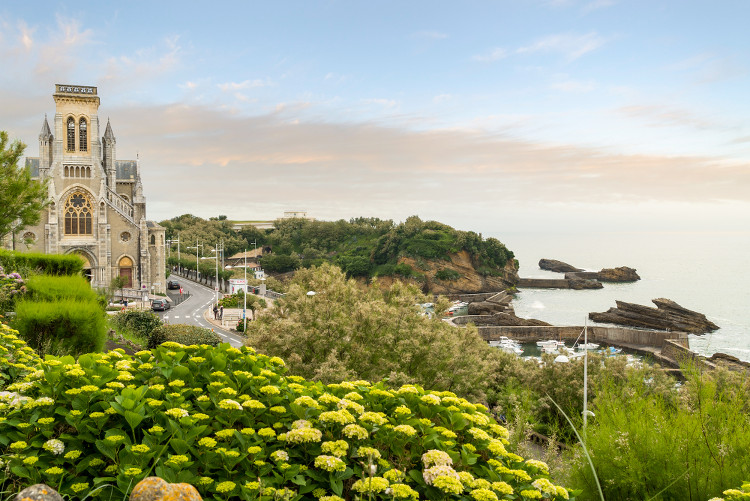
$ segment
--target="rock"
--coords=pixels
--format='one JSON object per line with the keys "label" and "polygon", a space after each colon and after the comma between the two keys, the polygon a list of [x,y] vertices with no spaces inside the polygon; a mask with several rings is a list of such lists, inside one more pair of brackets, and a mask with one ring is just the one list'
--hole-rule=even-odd
{"label": "rock", "polygon": [[585,279],[568,279],[569,288],[574,290],[593,289],[599,289],[603,288],[603,284],[597,280]]}
{"label": "rock", "polygon": [[473,302],[468,304],[468,315],[490,315],[499,312],[505,311],[506,307],[504,304],[492,301],[483,301],[479,302]]}
{"label": "rock", "polygon": [[202,499],[196,488],[191,485],[185,483],[171,484],[158,477],[147,477],[138,483],[133,490],[129,498],[130,501],[201,501]]}
{"label": "rock", "polygon": [[14,499],[14,501],[63,501],[63,499],[59,493],[52,488],[45,484],[35,484],[19,492]]}
{"label": "rock", "polygon": [[490,315],[485,315],[472,317],[472,316],[461,317],[478,326],[547,326],[551,324],[535,319],[525,319],[509,313],[500,312]]}
{"label": "rock", "polygon": [[570,272],[585,271],[571,265],[557,260],[547,259],[540,259],[539,263],[539,268],[550,271],[563,273]]}
{"label": "rock", "polygon": [[635,269],[624,266],[623,267],[611,268],[605,268],[598,272],[598,276],[597,279],[604,282],[615,282],[619,283],[630,282],[634,282],[640,280],[640,276],[637,274]]}
{"label": "rock", "polygon": [[602,313],[589,313],[589,319],[598,322],[659,330],[687,332],[697,334],[702,334],[716,330],[718,326],[708,320],[703,314],[687,309],[668,299],[660,298],[651,301],[658,307],[655,308],[616,300],[616,307]]}

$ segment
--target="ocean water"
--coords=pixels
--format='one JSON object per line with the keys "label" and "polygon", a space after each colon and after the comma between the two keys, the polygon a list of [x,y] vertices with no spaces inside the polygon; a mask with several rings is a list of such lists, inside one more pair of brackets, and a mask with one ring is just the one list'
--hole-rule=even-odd
{"label": "ocean water", "polygon": [[651,299],[663,297],[670,299],[687,308],[704,314],[721,328],[713,333],[689,336],[691,350],[707,356],[719,351],[750,362],[750,231],[731,232],[632,232],[610,233],[490,233],[514,252],[520,263],[519,276],[531,278],[562,278],[562,274],[540,270],[537,262],[542,258],[557,259],[586,270],[595,271],[607,267],[629,266],[636,269],[642,280],[627,284],[604,284],[603,290],[562,290],[522,289],[513,303],[517,315],[526,318],[535,318],[557,325],[582,325],[589,312],[603,312],[614,306],[617,300],[652,306]]}

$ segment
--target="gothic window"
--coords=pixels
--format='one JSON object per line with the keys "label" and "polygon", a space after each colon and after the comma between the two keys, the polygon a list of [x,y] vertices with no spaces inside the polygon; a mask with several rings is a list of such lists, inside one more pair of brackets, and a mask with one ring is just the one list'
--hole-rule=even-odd
{"label": "gothic window", "polygon": [[75,150],[75,121],[73,117],[69,117],[67,121],[67,151],[71,152]]}
{"label": "gothic window", "polygon": [[87,122],[85,118],[81,118],[79,122],[79,151],[87,151],[87,141],[88,137],[87,132]]}
{"label": "gothic window", "polygon": [[92,218],[93,210],[92,205],[88,197],[83,191],[77,190],[70,195],[67,200],[64,207],[65,235],[92,235]]}
{"label": "gothic window", "polygon": [[32,243],[36,241],[36,235],[32,232],[28,232],[24,233],[23,237],[23,241],[26,242]]}
{"label": "gothic window", "polygon": [[155,235],[151,235],[151,237],[150,241],[151,245],[155,245],[156,244]]}
{"label": "gothic window", "polygon": [[122,242],[126,242],[130,240],[131,238],[131,234],[128,232],[122,232],[120,236],[120,238]]}

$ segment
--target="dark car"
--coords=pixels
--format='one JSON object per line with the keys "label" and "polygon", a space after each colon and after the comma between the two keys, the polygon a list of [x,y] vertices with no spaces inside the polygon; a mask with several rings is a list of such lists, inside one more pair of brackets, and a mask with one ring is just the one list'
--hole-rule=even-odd
{"label": "dark car", "polygon": [[169,302],[165,299],[154,299],[151,304],[151,307],[153,311],[164,311],[170,308],[170,306]]}
{"label": "dark car", "polygon": [[180,285],[179,282],[175,281],[168,281],[167,284],[167,289],[173,290],[178,289],[180,289]]}

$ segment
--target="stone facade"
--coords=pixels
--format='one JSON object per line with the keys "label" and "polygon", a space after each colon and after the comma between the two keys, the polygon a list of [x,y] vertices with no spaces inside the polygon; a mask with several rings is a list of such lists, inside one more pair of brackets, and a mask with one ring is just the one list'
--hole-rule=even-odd
{"label": "stone facade", "polygon": [[99,100],[96,87],[63,85],[57,84],[53,97],[56,104],[53,133],[45,116],[39,138],[39,157],[27,157],[26,164],[37,179],[49,179],[49,198],[52,202],[44,212],[38,225],[24,229],[15,248],[47,253],[78,254],[85,259],[85,271],[94,287],[108,287],[112,279],[119,275],[128,279],[127,288],[151,292],[165,292],[165,229],[154,222],[146,220],[146,200],[143,193],[139,160],[118,160],[116,156],[116,140],[108,119],[104,134],[100,137]]}

